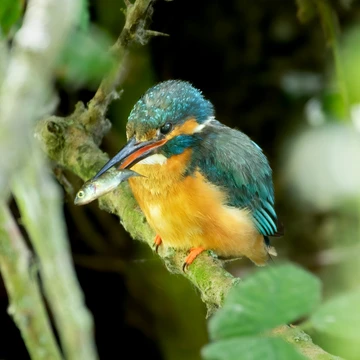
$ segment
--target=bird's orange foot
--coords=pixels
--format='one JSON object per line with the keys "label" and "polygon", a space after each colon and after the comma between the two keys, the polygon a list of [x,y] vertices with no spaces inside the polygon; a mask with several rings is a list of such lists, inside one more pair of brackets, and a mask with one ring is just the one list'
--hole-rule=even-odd
{"label": "bird's orange foot", "polygon": [[202,247],[198,247],[196,248],[192,248],[187,256],[185,260],[182,268],[184,272],[185,272],[188,266],[191,265],[198,255],[204,251],[205,249]]}
{"label": "bird's orange foot", "polygon": [[162,240],[160,236],[158,234],[155,236],[154,243],[156,253],[158,253],[158,249],[161,244],[162,244]]}

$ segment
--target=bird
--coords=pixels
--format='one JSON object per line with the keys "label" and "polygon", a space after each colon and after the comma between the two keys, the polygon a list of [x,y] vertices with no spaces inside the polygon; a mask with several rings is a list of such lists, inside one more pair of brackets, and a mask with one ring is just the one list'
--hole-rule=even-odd
{"label": "bird", "polygon": [[214,107],[197,88],[187,81],[179,80],[166,80],[148,89],[135,104],[129,115],[126,127],[127,144],[95,175],[95,179],[115,165],[119,169],[131,169],[144,176],[130,178],[128,181],[133,194],[149,224],[156,234],[154,244],[157,252],[159,245],[187,251],[183,269],[187,269],[204,250],[211,250],[221,258],[237,258],[246,257],[259,266],[265,265],[271,254],[276,256],[276,250],[271,246],[269,237],[282,235],[283,231],[275,210],[275,201],[271,167],[262,149],[243,132],[226,126],[216,119]]}

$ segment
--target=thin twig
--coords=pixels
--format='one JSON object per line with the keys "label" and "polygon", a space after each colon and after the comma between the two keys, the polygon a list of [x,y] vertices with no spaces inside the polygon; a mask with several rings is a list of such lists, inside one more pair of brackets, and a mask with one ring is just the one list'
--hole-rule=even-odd
{"label": "thin twig", "polygon": [[31,267],[31,254],[9,210],[5,204],[0,204],[0,267],[10,301],[9,312],[13,317],[15,322],[19,328],[28,350],[32,359],[57,360],[62,359],[59,349],[52,331],[49,319],[41,293],[36,272]]}
{"label": "thin twig", "polygon": [[129,56],[129,48],[134,44],[139,43],[143,44],[147,42],[151,36],[147,32],[145,28],[148,20],[151,16],[152,12],[152,4],[155,0],[137,0],[132,5],[129,1],[125,1],[126,7],[126,15],[125,24],[117,40],[110,50],[117,60],[115,68],[104,78],[94,96],[88,104],[86,113],[82,116],[81,121],[86,128],[95,138],[100,136],[100,140],[109,129],[109,127],[102,124],[106,122],[104,116],[111,101],[118,99],[119,94],[115,89],[120,86],[124,79],[127,71],[127,63]]}
{"label": "thin twig", "polygon": [[103,272],[111,272],[124,273],[126,269],[126,261],[120,258],[112,256],[86,255],[75,255],[74,260],[77,265],[90,269]]}

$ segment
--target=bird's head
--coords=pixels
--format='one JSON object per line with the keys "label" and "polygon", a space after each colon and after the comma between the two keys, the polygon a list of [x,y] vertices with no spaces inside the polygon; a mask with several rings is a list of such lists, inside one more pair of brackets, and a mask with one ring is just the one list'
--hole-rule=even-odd
{"label": "bird's head", "polygon": [[204,98],[200,91],[195,89],[189,82],[170,80],[158,84],[147,91],[136,103],[129,116],[126,130],[128,142],[99,172],[96,177],[107,171],[111,167],[119,164],[121,168],[129,168],[140,161],[147,163],[161,163],[171,156],[180,154],[193,145],[198,140],[197,134],[201,132],[206,123],[214,118],[214,110],[212,104]]}

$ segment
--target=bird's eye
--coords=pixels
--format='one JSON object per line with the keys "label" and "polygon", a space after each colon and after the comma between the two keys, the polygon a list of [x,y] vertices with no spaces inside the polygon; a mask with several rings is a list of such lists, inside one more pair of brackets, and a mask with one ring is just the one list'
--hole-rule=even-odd
{"label": "bird's eye", "polygon": [[79,191],[78,194],[79,199],[80,198],[84,197],[85,193],[84,195],[84,191]]}
{"label": "bird's eye", "polygon": [[160,132],[165,135],[166,134],[167,134],[171,131],[172,127],[172,124],[168,122],[166,123],[160,128]]}

